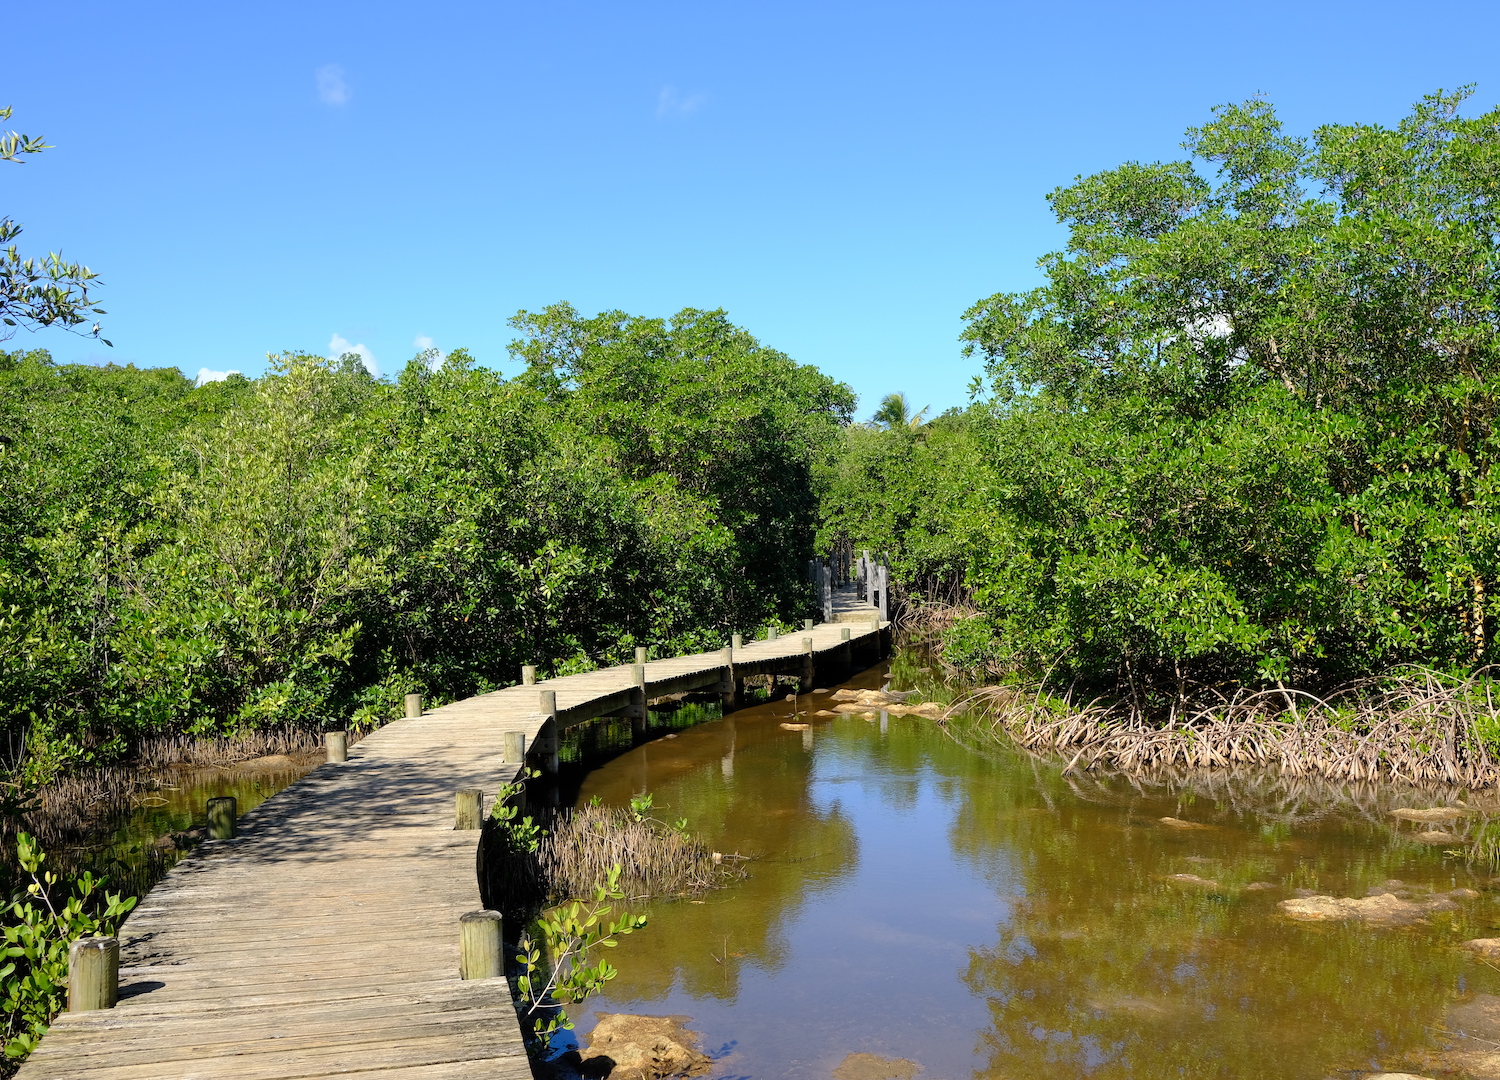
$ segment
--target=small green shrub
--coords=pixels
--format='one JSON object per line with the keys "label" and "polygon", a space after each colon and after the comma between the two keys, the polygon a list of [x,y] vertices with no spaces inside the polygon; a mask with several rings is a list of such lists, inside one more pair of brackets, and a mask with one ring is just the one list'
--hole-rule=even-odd
{"label": "small green shrub", "polygon": [[126,914],[136,905],[136,899],[103,892],[104,881],[87,872],[72,882],[67,900],[58,908],[52,894],[60,891],[58,875],[41,869],[46,856],[28,834],[17,835],[17,861],[31,883],[10,903],[3,930],[3,963],[0,967],[0,990],[5,1018],[4,1045],[6,1076],[33,1050],[51,1022],[66,1006],[69,949],[73,941],[85,936],[113,936]]}

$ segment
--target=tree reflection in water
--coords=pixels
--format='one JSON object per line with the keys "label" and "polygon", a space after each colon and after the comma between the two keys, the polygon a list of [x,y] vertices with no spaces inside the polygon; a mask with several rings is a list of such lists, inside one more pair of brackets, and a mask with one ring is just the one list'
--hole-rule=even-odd
{"label": "tree reflection in water", "polygon": [[[1318,1077],[1381,1067],[1398,1071],[1410,1052],[1429,1045],[1448,1005],[1474,992],[1500,993],[1500,973],[1453,947],[1468,937],[1497,935],[1488,876],[1399,829],[1386,812],[1395,804],[1428,804],[1391,790],[1323,790],[1262,777],[1161,778],[1153,783],[1062,774],[1059,765],[993,749],[979,754],[918,718],[891,718],[888,726],[848,717],[816,720],[810,752],[798,732],[781,730],[791,705],[750,709],[637,748],[587,776],[581,794],[621,804],[643,789],[722,850],[755,855],[747,881],[701,899],[653,904],[653,926],[619,949],[620,977],[591,1009],[691,1014],[710,1047],[735,1046],[723,1069],[738,1075],[824,1078],[851,1051],[920,1061],[927,1077]],[[1299,888],[1355,897],[1395,877],[1416,888],[1476,887],[1484,895],[1422,925],[1400,929],[1291,923],[1275,907]],[[1198,829],[1167,828],[1163,816],[1210,826]],[[903,687],[916,677],[897,666]]]}

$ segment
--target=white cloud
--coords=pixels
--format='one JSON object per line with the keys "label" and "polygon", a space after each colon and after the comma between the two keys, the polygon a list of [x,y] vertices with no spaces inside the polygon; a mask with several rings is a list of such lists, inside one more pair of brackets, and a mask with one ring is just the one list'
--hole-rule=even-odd
{"label": "white cloud", "polygon": [[353,344],[339,334],[333,333],[328,348],[328,359],[336,361],[341,358],[344,354],[353,353],[358,355],[367,370],[372,376],[379,377],[379,368],[372,353],[365,344]]}
{"label": "white cloud", "polygon": [[707,98],[702,94],[680,95],[674,86],[664,86],[659,92],[656,113],[658,120],[672,115],[683,116],[690,115],[702,107]]}
{"label": "white cloud", "polygon": [[231,375],[241,374],[239,370],[219,371],[214,371],[204,367],[198,373],[195,384],[200,387],[208,383],[226,380]]}
{"label": "white cloud", "polygon": [[417,335],[413,342],[413,347],[417,349],[420,354],[424,354],[431,350],[435,352],[435,356],[431,357],[428,362],[430,367],[436,369],[446,360],[446,353],[436,348],[434,339],[426,335]]}
{"label": "white cloud", "polygon": [[321,102],[328,105],[341,106],[347,104],[352,96],[352,91],[345,79],[342,67],[336,64],[329,64],[317,69],[315,75],[318,97]]}

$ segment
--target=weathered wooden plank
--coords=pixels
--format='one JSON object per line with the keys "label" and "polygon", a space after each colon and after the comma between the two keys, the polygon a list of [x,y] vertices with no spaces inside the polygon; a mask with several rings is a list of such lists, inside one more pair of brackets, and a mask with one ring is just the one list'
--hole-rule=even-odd
{"label": "weathered wooden plank", "polygon": [[[473,833],[453,830],[453,791],[475,786],[491,794],[521,767],[504,759],[504,733],[522,730],[532,743],[542,728],[540,691],[555,693],[560,727],[578,719],[617,712],[632,702],[634,675],[627,664],[524,687],[511,687],[393,722],[350,747],[347,762],[326,764],[240,819],[238,838],[207,843],[183,860],[134,912],[122,930],[121,999],[114,1010],[62,1016],[21,1071],[21,1080],[81,1077],[87,1080],[288,1080],[333,1076],[349,1080],[530,1080],[505,980],[458,980],[458,916],[478,906]],[[804,657],[800,638],[812,637],[815,658],[881,642],[878,629],[853,621],[848,643],[833,624],[772,641],[752,642],[734,652],[735,674],[799,674]],[[644,665],[648,696],[715,688],[724,673],[720,652],[653,660]],[[835,605],[840,617],[863,617],[842,595]]]}

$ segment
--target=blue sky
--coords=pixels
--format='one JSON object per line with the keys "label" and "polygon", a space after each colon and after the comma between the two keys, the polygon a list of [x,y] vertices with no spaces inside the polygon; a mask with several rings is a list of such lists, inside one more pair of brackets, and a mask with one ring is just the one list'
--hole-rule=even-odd
{"label": "blue sky", "polygon": [[111,349],[59,333],[21,334],[7,345],[51,347],[57,359],[260,373],[266,352],[362,345],[380,371],[393,374],[427,339],[443,351],[465,345],[484,363],[507,371],[508,316],[556,302],[663,317],[685,307],[720,308],[767,343],[854,385],[865,416],[892,389],[937,410],[963,402],[977,366],[958,347],[962,311],[980,297],[1037,283],[1036,258],[1062,241],[1043,196],[1059,184],[1129,159],[1175,158],[1184,127],[1203,121],[1214,104],[1264,93],[1297,132],[1328,121],[1395,122],[1425,92],[1477,82],[1476,109],[1497,101],[1500,6],[1460,1],[1425,16],[1419,6],[1372,3],[1151,4],[453,3],[70,4],[9,0],[0,102],[16,108],[10,126],[56,145],[24,166],[0,164],[0,210],[24,224],[23,251],[59,249],[101,273]]}

